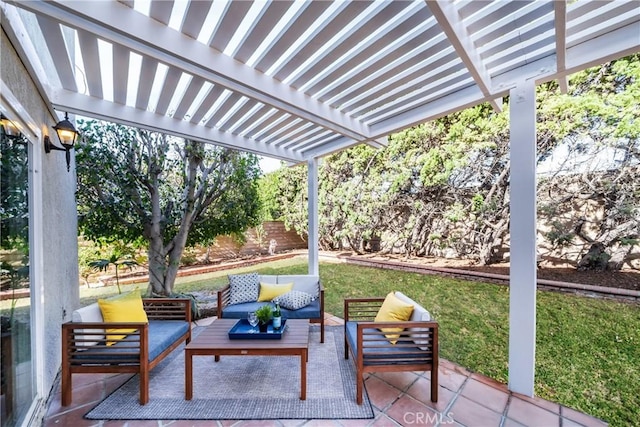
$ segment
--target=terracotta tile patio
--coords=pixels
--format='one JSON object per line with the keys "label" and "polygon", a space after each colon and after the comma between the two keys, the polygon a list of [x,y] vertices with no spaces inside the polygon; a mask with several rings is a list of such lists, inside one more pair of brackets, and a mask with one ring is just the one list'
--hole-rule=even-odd
{"label": "terracotta tile patio", "polygon": [[[507,427],[530,426],[550,427],[607,426],[606,422],[552,402],[537,398],[532,398],[509,392],[506,386],[492,379],[473,373],[451,362],[441,359],[439,371],[440,379],[439,400],[436,404],[430,401],[430,374],[421,372],[385,373],[369,375],[365,381],[366,389],[374,408],[375,418],[359,420],[269,420],[171,421],[167,420],[149,421],[107,421],[85,420],[83,415],[130,378],[130,374],[100,374],[74,375],[73,405],[61,408],[59,386],[51,399],[43,426],[98,427],[250,427],[254,426],[295,427],[333,426],[341,427],[426,426],[470,426]],[[342,319],[327,314],[326,321],[327,325],[342,325]]]}

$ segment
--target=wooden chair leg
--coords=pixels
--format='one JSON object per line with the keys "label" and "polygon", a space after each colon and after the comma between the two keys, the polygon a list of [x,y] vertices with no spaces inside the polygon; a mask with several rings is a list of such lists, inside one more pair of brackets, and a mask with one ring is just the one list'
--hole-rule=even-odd
{"label": "wooden chair leg", "polygon": [[68,366],[63,366],[61,376],[61,406],[69,406],[72,402],[72,376],[70,370]]}
{"label": "wooden chair leg", "polygon": [[349,353],[348,342],[346,337],[346,333],[345,332],[344,345],[344,350],[345,354],[344,357],[345,359],[349,359]]}
{"label": "wooden chair leg", "polygon": [[364,383],[363,376],[362,374],[358,372],[357,374],[356,385],[356,401],[358,405],[362,405],[363,401],[363,389]]}
{"label": "wooden chair leg", "polygon": [[149,401],[149,372],[146,370],[142,370],[140,373],[140,405],[146,405]]}
{"label": "wooden chair leg", "polygon": [[438,400],[438,391],[439,387],[438,382],[438,369],[436,365],[435,370],[432,366],[431,373],[431,401],[433,402],[437,402]]}

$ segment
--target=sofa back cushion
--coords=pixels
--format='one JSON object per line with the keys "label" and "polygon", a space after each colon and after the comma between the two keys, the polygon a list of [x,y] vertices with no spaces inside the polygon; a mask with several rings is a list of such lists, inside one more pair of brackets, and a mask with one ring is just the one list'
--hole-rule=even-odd
{"label": "sofa back cushion", "polygon": [[[432,320],[430,313],[419,304],[399,291],[395,291],[395,296],[399,299],[414,306],[414,309],[409,320],[412,321],[428,321]],[[428,332],[429,328],[409,328],[413,335],[413,342],[418,345],[420,349],[424,350],[428,349],[427,345],[429,344],[429,333],[419,333],[422,332]]]}
{"label": "sofa back cushion", "polygon": [[293,290],[304,292],[311,294],[314,299],[319,298],[319,276],[315,275],[278,275],[278,283],[280,284],[289,283],[293,282]]}
{"label": "sofa back cushion", "polygon": [[[101,311],[97,303],[93,303],[85,307],[72,311],[72,322],[77,323],[86,323],[93,322],[100,323],[104,322]],[[105,329],[79,329],[76,333],[87,334],[91,334],[83,337],[84,340],[97,340],[95,341],[87,341],[77,342],[77,346],[91,346],[97,344],[99,340],[103,340],[105,335]]]}
{"label": "sofa back cushion", "polygon": [[258,300],[259,292],[259,277],[257,273],[248,273],[250,274],[230,275],[228,276],[230,287],[230,304],[237,304],[247,302],[255,302]]}
{"label": "sofa back cushion", "polygon": [[278,282],[277,280],[278,276],[276,275],[259,275],[259,281],[260,283],[277,284]]}

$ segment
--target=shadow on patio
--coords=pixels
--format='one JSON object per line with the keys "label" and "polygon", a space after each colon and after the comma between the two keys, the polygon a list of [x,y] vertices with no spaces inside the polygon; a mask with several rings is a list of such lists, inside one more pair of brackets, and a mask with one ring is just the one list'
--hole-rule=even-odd
{"label": "shadow on patio", "polygon": [[[508,391],[505,385],[485,376],[473,373],[460,366],[440,358],[439,376],[440,380],[439,400],[436,404],[430,401],[430,374],[420,372],[382,373],[369,375],[364,383],[375,413],[375,419],[349,420],[222,420],[218,421],[206,420],[199,421],[145,420],[87,420],[82,417],[101,401],[131,378],[131,374],[75,374],[73,384],[74,403],[67,407],[61,407],[59,383],[50,401],[43,426],[96,426],[123,427],[170,426],[174,427],[191,426],[393,426],[448,425],[510,427],[515,426],[555,426],[564,427],[587,426],[603,426],[608,424],[598,419],[552,402],[537,398],[531,398]],[[327,314],[324,319],[327,325],[342,325],[344,320]],[[211,318],[197,323],[201,327],[216,318]]]}

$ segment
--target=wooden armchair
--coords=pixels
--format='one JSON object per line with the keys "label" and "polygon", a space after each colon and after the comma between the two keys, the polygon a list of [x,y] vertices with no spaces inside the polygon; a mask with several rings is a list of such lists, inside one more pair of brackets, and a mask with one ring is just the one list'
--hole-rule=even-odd
{"label": "wooden armchair", "polygon": [[[353,355],[356,368],[356,400],[358,404],[362,404],[362,396],[364,384],[364,373],[371,372],[431,371],[431,401],[437,402],[438,398],[438,323],[434,321],[374,322],[375,317],[385,298],[359,298],[344,300],[345,338],[345,359],[349,359],[349,351]],[[379,328],[404,328],[399,334],[397,344],[392,344]]]}
{"label": "wooden armchair", "polygon": [[[67,407],[72,401],[72,373],[140,373],[140,404],[145,405],[149,400],[149,372],[183,342],[189,343],[191,338],[191,300],[174,298],[151,298],[142,300],[149,323],[132,322],[128,323],[106,323],[102,321],[87,322],[81,321],[62,323],[62,363],[61,386],[62,391],[61,404]],[[104,331],[108,329],[110,334],[122,333],[125,338],[112,345]],[[94,303],[84,308],[100,312],[98,304]]]}

